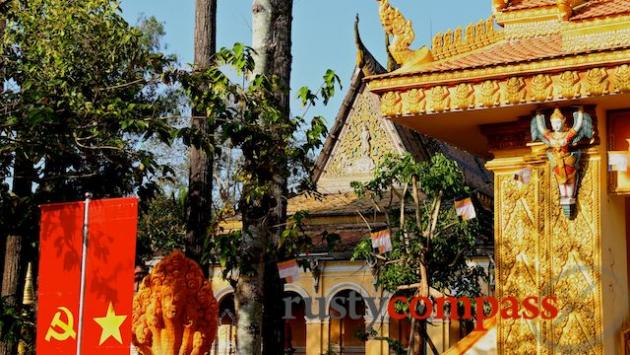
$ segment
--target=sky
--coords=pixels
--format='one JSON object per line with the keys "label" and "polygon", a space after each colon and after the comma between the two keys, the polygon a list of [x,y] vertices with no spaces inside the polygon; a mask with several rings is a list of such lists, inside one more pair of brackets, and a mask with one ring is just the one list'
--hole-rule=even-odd
{"label": "sky", "polygon": [[[331,125],[348,86],[356,61],[353,26],[356,13],[360,16],[360,30],[364,43],[382,64],[386,64],[385,39],[378,15],[378,4],[376,0],[294,0],[293,40],[292,97],[295,98],[298,87],[307,86],[314,90],[321,86],[323,74],[330,68],[341,77],[343,88],[326,107],[319,107],[309,110],[309,115],[323,115]],[[432,33],[441,32],[486,18],[491,14],[491,0],[460,0],[440,1],[418,0],[390,0],[391,4],[400,9],[405,16],[412,21],[416,36],[412,49],[431,44]],[[194,0],[121,0],[122,13],[130,23],[136,24],[140,16],[154,16],[164,24],[166,34],[163,40],[166,52],[176,54],[181,64],[191,64],[193,56]],[[218,0],[217,25],[217,47],[230,47],[236,42],[251,44],[251,10],[252,0]],[[299,101],[293,99],[291,112],[301,114]]]}

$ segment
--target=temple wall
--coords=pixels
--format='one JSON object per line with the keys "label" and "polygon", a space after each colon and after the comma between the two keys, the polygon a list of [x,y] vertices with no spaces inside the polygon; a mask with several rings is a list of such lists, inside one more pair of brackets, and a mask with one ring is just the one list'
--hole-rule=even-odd
{"label": "temple wall", "polygon": [[[497,339],[499,354],[619,354],[619,331],[628,314],[628,288],[626,270],[625,206],[623,198],[607,194],[607,164],[600,158],[605,155],[605,137],[599,147],[588,150],[582,156],[581,178],[575,216],[569,219],[564,216],[560,205],[558,189],[547,158],[540,146],[529,149],[497,152],[496,159],[488,163],[488,167],[495,172],[495,193],[496,293],[499,298],[515,295],[520,301],[529,296],[556,296],[559,313],[555,319],[512,320],[499,317]],[[532,169],[531,182],[523,185],[514,179],[514,174],[526,166]],[[605,113],[598,113],[600,126],[606,123]],[[605,127],[599,126],[600,132],[606,132]]]}
{"label": "temple wall", "polygon": [[[311,272],[301,272],[298,280],[285,286],[285,291],[294,292],[305,298],[311,298],[310,306],[314,314],[318,314],[321,305],[327,309],[332,298],[339,292],[346,290],[353,290],[365,297],[383,297],[385,303],[390,297],[373,286],[374,279],[368,266],[362,262],[340,261],[328,261],[321,264],[322,274],[317,289]],[[316,355],[324,354],[329,350],[331,325],[329,315],[321,319],[317,317],[305,319],[306,327],[306,347],[297,354]],[[459,340],[459,323],[443,322],[435,320],[433,325],[429,325],[427,330],[437,348],[441,351],[445,351]],[[380,314],[371,314],[366,308],[366,314],[364,318],[366,327],[371,325],[376,332],[378,337],[390,337],[390,322],[385,305]],[[220,268],[214,268],[214,276],[211,280],[215,296],[219,302],[225,297],[233,292],[231,286],[221,278]],[[377,339],[369,339],[364,344],[364,355],[387,355],[392,354],[386,341]],[[218,337],[211,353],[215,355],[228,354],[232,352],[220,350],[231,348],[226,344],[230,341],[226,335],[230,332],[226,329],[222,332],[220,327]],[[322,297],[324,301],[318,301],[318,297]]]}
{"label": "temple wall", "polygon": [[[626,206],[624,197],[608,193],[608,188],[601,188],[601,231],[602,238],[601,245],[602,269],[601,281],[603,286],[602,291],[603,317],[602,331],[604,354],[622,354],[620,335],[621,328],[630,321],[630,303],[628,281],[627,239],[626,232]],[[607,164],[601,164],[601,185],[605,187],[608,183],[607,174]],[[600,149],[603,155],[606,151],[608,135],[601,135]],[[599,132],[607,132],[607,119],[599,119]],[[597,113],[598,117],[606,118],[606,111],[600,108]]]}

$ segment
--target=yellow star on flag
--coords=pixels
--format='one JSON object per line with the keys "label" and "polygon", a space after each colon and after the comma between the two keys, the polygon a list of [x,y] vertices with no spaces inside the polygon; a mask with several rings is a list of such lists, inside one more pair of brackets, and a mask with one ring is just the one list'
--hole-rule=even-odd
{"label": "yellow star on flag", "polygon": [[126,315],[116,315],[114,309],[113,305],[110,301],[108,308],[106,316],[94,318],[94,321],[98,323],[101,327],[102,331],[99,343],[99,346],[103,344],[109,337],[113,337],[116,340],[122,345],[122,337],[120,331],[120,327],[127,317]]}

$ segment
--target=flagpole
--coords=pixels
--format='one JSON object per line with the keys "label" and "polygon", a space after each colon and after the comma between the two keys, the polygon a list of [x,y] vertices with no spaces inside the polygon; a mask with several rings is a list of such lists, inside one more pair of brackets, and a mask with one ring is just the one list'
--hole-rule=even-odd
{"label": "flagpole", "polygon": [[78,327],[77,344],[76,355],[81,355],[82,338],[84,305],[86,275],[87,250],[88,238],[88,228],[89,206],[92,196],[89,192],[85,194],[84,209],[84,216],[82,234],[82,249],[81,270],[80,289],[79,310]]}

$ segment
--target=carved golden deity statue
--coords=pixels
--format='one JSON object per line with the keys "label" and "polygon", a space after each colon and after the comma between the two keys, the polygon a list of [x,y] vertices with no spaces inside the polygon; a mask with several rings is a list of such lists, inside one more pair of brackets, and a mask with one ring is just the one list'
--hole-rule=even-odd
{"label": "carved golden deity statue", "polygon": [[532,141],[540,140],[548,146],[547,155],[550,161],[554,175],[558,185],[560,196],[560,203],[563,209],[565,216],[571,217],[572,209],[576,202],[579,176],[579,162],[581,155],[581,151],[571,151],[571,147],[576,145],[584,138],[593,138],[592,118],[580,107],[574,114],[574,123],[572,127],[567,129],[566,120],[560,109],[556,108],[550,118],[552,129],[547,128],[544,115],[540,112],[532,119],[531,126]]}

